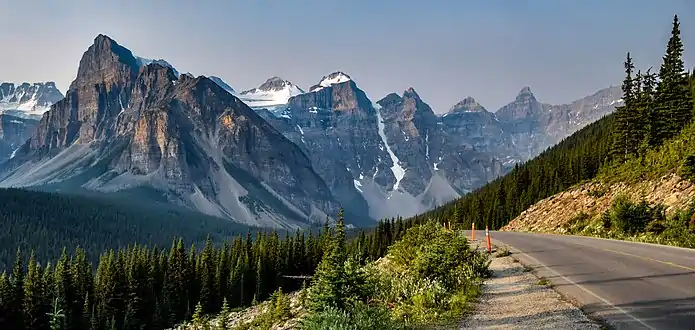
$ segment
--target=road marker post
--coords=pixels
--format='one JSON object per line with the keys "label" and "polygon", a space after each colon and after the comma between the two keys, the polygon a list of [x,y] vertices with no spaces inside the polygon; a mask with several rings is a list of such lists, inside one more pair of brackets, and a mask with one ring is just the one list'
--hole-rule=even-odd
{"label": "road marker post", "polygon": [[475,239],[475,223],[472,223],[471,241],[474,241]]}
{"label": "road marker post", "polygon": [[491,240],[488,229],[488,226],[486,226],[485,232],[487,244],[487,247],[488,253],[491,253]]}

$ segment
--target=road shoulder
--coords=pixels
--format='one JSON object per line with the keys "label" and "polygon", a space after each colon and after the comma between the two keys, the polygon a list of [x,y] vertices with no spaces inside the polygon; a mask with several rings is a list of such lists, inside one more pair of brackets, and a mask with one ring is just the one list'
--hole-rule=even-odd
{"label": "road shoulder", "polygon": [[494,275],[484,283],[482,296],[476,304],[474,312],[462,322],[460,329],[602,329],[599,325],[588,318],[580,309],[568,302],[558,293],[551,288],[548,282],[538,278],[526,267],[511,256],[493,258],[490,267]]}

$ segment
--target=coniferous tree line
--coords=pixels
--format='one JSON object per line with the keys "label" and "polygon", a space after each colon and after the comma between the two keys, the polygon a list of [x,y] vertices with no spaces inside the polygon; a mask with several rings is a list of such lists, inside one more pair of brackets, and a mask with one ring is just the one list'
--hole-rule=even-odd
{"label": "coniferous tree line", "polygon": [[30,250],[35,251],[35,259],[41,263],[57,260],[60,256],[63,248],[73,251],[79,246],[83,248],[90,262],[97,261],[101,252],[113,248],[123,247],[129,244],[157,245],[164,248],[171,244],[172,237],[182,237],[185,243],[203,245],[208,235],[212,237],[213,242],[218,242],[236,234],[260,230],[254,228],[169,205],[142,205],[127,199],[121,200],[84,196],[61,194],[15,189],[0,189],[0,267],[0,271],[9,270],[14,261],[16,248],[21,248],[24,258],[28,259]]}
{"label": "coniferous tree line", "polygon": [[640,71],[634,72],[635,66],[629,52],[624,65],[626,75],[622,85],[624,105],[616,109],[616,119],[613,131],[613,154],[616,161],[623,161],[628,158],[643,155],[650,148],[658,147],[665,141],[675,136],[691,121],[693,114],[692,76],[685,71],[683,59],[683,45],[680,35],[680,24],[677,16],[674,16],[671,34],[658,74],[651,72],[651,68],[644,72]]}
{"label": "coniferous tree line", "polygon": [[411,219],[421,221],[428,218],[434,218],[441,222],[451,220],[467,228],[473,223],[479,228],[499,229],[536,202],[563,191],[572,186],[595,177],[601,167],[619,163],[629,158],[642,155],[650,148],[658,148],[666,140],[675,136],[691,121],[694,109],[695,75],[685,71],[682,58],[683,44],[680,35],[680,24],[676,15],[673,21],[672,32],[659,72],[655,73],[650,69],[635,72],[635,66],[629,52],[624,65],[626,75],[622,86],[624,104],[613,113],[587,126],[524,164],[516,166],[511,172],[456,200]]}
{"label": "coniferous tree line", "polygon": [[[18,250],[11,271],[0,273],[0,329],[85,329],[163,329],[190,319],[198,307],[198,314],[218,313],[226,302],[225,308],[245,307],[267,298],[279,288],[286,292],[299,289],[316,268],[333,239],[333,229],[327,221],[322,230],[290,233],[267,232],[249,233],[216,246],[209,237],[202,249],[184,244],[182,239],[175,239],[168,250],[141,245],[106,251],[101,255],[97,264],[90,263],[84,249],[78,248],[71,256],[64,248],[57,262],[42,264],[38,263],[33,252],[27,262]],[[372,232],[359,231],[347,243],[347,253],[357,256],[362,263],[381,257],[386,253],[387,247],[400,237],[414,223],[396,219],[382,221]]]}

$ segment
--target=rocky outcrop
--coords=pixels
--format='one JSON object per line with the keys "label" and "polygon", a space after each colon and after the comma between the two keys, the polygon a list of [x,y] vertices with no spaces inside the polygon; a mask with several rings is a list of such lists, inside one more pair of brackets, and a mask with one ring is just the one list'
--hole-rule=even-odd
{"label": "rocky outcrop", "polygon": [[339,205],[302,150],[282,135],[245,104],[208,78],[179,75],[169,66],[151,63],[142,67],[131,52],[106,36],[99,35],[83,56],[77,76],[63,99],[45,114],[31,138],[5,166],[1,186],[68,186],[105,192],[129,190],[154,190],[171,202],[185,205],[205,213],[255,225],[291,228],[326,219],[327,215],[337,214]]}
{"label": "rocky outcrop", "polygon": [[695,195],[695,185],[689,181],[685,180],[674,174],[670,174],[658,180],[645,181],[635,184],[618,183],[612,184],[597,182],[587,183],[539,201],[523,212],[502,229],[508,231],[552,232],[564,233],[567,227],[578,214],[582,212],[591,216],[600,215],[608,209],[617,195],[624,195],[634,201],[643,200],[651,204],[663,204],[666,208],[666,213],[671,214],[677,209],[683,209],[690,203]]}

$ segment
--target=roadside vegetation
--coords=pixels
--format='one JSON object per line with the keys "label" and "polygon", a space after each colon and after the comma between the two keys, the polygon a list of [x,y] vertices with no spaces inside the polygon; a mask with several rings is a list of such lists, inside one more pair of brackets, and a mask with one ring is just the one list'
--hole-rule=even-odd
{"label": "roadside vegetation", "polygon": [[624,196],[618,196],[613,201],[610,208],[603,213],[592,215],[584,213],[579,213],[565,227],[567,234],[626,240],[649,243],[661,244],[691,248],[695,248],[695,203],[682,210],[676,210],[672,215],[668,216],[664,213],[665,207],[661,205],[651,205],[643,201],[635,202]]}
{"label": "roadside vegetation", "polygon": [[479,295],[483,280],[490,275],[488,268],[490,261],[486,253],[471,248],[462,232],[450,230],[432,221],[408,229],[399,241],[390,246],[386,255],[375,261],[361,263],[357,255],[347,252],[343,222],[339,221],[331,234],[327,249],[308,288],[300,290],[290,304],[286,294],[276,292],[270,302],[265,302],[264,312],[230,324],[228,316],[222,314],[212,321],[198,322],[198,328],[215,324],[221,329],[283,329],[296,328],[308,330],[419,329],[457,323]]}

